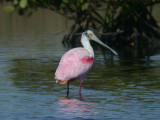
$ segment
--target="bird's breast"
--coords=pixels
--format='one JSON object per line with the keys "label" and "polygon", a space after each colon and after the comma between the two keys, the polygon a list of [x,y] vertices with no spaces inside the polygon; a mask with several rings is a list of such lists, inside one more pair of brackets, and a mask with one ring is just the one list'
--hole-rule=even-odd
{"label": "bird's breast", "polygon": [[94,58],[92,57],[86,57],[82,59],[81,58],[81,62],[84,64],[89,63],[93,63]]}

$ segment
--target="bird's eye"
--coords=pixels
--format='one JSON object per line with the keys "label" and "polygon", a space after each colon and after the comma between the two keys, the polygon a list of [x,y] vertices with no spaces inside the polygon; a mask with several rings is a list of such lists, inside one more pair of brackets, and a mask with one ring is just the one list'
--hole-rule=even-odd
{"label": "bird's eye", "polygon": [[89,35],[86,31],[85,35],[88,37],[89,37]]}

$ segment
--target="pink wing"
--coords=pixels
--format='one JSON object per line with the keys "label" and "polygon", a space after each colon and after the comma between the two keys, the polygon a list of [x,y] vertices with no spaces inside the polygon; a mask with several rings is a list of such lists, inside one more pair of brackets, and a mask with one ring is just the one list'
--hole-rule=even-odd
{"label": "pink wing", "polygon": [[89,53],[86,49],[82,48],[76,48],[72,49],[63,55],[60,62],[55,74],[55,78],[62,81],[74,79],[82,75],[85,75],[90,69],[93,63],[93,57],[91,57],[90,58]]}

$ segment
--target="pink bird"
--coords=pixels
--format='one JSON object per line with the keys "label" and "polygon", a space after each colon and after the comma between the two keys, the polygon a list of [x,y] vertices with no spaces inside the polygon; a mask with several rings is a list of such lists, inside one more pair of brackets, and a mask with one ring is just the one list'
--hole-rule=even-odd
{"label": "pink bird", "polygon": [[61,59],[58,67],[55,73],[56,84],[57,83],[62,84],[66,84],[67,82],[67,98],[69,94],[69,82],[73,81],[78,79],[80,84],[79,85],[79,96],[81,96],[81,91],[82,83],[86,76],[86,75],[91,68],[93,64],[94,58],[94,52],[92,47],[91,46],[89,41],[92,40],[96,41],[97,42],[111,51],[113,54],[118,55],[117,52],[116,52],[108,46],[101,42],[91,30],[86,30],[88,31],[83,32],[81,38],[81,42],[83,46],[84,47],[80,47],[72,49],[67,52],[63,55]]}

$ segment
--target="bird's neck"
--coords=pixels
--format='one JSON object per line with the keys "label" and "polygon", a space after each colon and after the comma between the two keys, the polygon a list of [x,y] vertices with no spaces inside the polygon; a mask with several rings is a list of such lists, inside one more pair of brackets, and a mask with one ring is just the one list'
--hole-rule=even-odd
{"label": "bird's neck", "polygon": [[94,53],[93,49],[90,44],[89,39],[83,34],[82,33],[81,42],[84,48],[88,50],[90,54],[91,57],[94,57]]}

